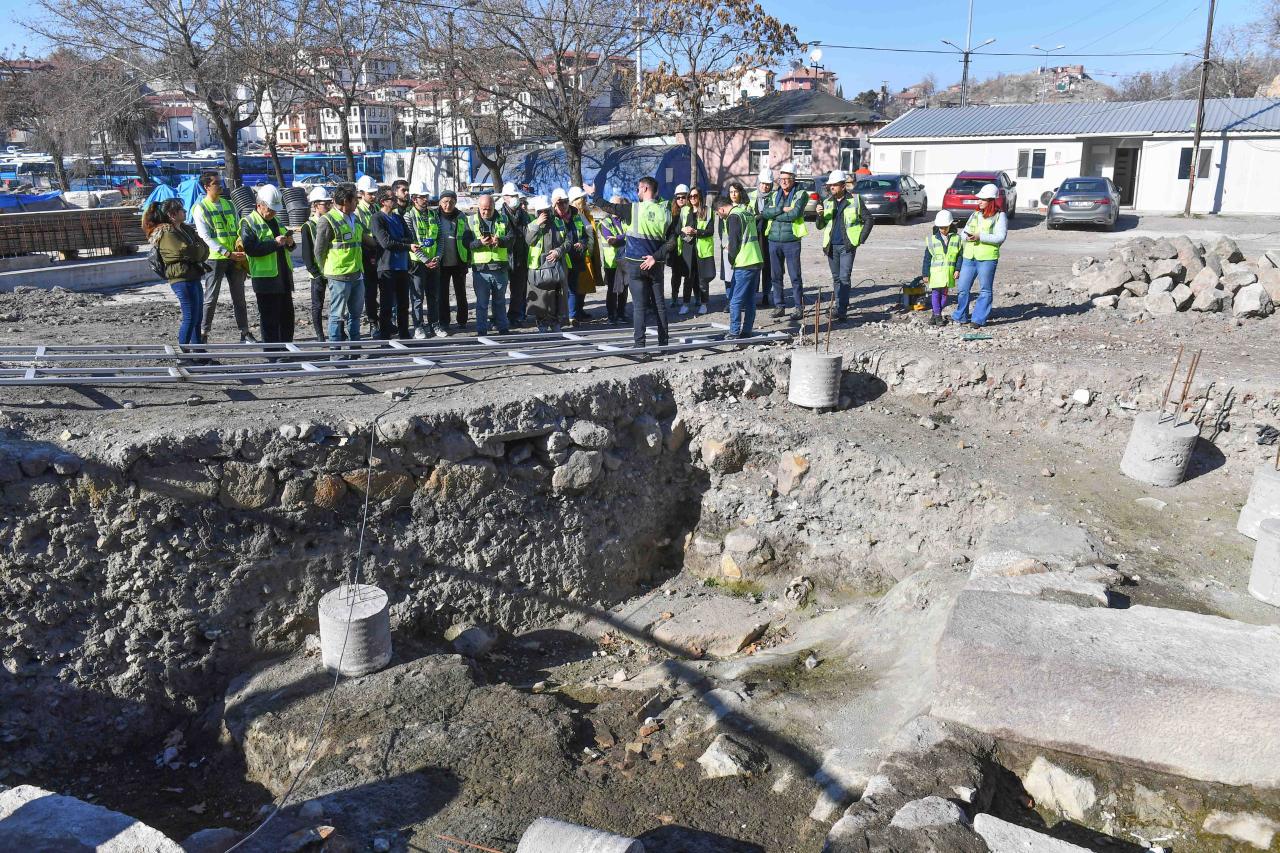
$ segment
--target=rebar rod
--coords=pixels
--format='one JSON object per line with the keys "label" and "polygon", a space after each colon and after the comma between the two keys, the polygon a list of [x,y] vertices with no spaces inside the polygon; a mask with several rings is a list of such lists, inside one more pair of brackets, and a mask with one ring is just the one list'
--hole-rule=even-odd
{"label": "rebar rod", "polygon": [[1175,425],[1181,424],[1181,416],[1186,412],[1187,398],[1188,394],[1191,392],[1198,366],[1203,351],[1198,350],[1192,359],[1189,368],[1177,409],[1175,413]]}
{"label": "rebar rod", "polygon": [[1171,373],[1170,378],[1160,404],[1160,409],[1162,414],[1167,404],[1173,384],[1184,353],[1184,345],[1180,345],[1177,357]]}
{"label": "rebar rod", "polygon": [[448,842],[461,844],[465,846],[490,853],[505,853],[502,851],[476,844],[457,838],[442,834],[437,834],[437,839]]}

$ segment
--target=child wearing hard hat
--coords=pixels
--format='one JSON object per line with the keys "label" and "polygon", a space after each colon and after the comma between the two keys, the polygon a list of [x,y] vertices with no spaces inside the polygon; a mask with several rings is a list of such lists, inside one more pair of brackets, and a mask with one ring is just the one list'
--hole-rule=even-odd
{"label": "child wearing hard hat", "polygon": [[248,258],[250,275],[259,311],[262,343],[292,342],[294,333],[293,285],[291,251],[295,247],[294,239],[275,214],[281,207],[280,191],[273,185],[265,184],[257,190],[255,209],[240,221],[240,239]]}
{"label": "child wearing hard hat", "polygon": [[934,326],[947,325],[947,320],[941,315],[947,300],[948,290],[958,278],[960,268],[963,264],[962,249],[963,237],[955,231],[953,217],[950,211],[942,210],[936,214],[932,231],[926,238],[920,281],[926,284],[930,295],[932,314],[930,325]]}

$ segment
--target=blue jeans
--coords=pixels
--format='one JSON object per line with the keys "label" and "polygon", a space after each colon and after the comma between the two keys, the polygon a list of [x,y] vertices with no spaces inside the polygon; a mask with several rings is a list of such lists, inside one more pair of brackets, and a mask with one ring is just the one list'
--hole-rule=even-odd
{"label": "blue jeans", "polygon": [[785,303],[782,287],[784,269],[791,279],[794,310],[799,311],[803,310],[803,280],[801,266],[801,241],[779,242],[769,240],[769,252],[771,260],[773,302],[776,310],[781,310]]}
{"label": "blue jeans", "polygon": [[568,319],[573,320],[578,319],[582,311],[583,297],[577,293],[577,288],[580,272],[580,267],[574,267],[568,270],[567,289],[568,311]]}
{"label": "blue jeans", "polygon": [[847,242],[832,246],[832,253],[828,259],[836,298],[835,319],[842,319],[846,317],[851,294],[851,276],[857,248],[851,247]]}
{"label": "blue jeans", "polygon": [[475,268],[473,272],[473,288],[475,295],[475,313],[478,335],[484,335],[488,332],[490,316],[490,305],[492,301],[492,312],[494,321],[501,332],[506,333],[509,329],[509,320],[506,308],[506,296],[508,284],[508,273],[505,268],[487,269]]}
{"label": "blue jeans", "polygon": [[181,307],[182,318],[179,330],[179,344],[183,346],[202,343],[201,328],[203,309],[203,286],[200,279],[185,281],[169,282]]}
{"label": "blue jeans", "polygon": [[[991,312],[993,299],[993,284],[998,260],[975,261],[965,258],[956,284],[957,294],[956,307],[952,316],[953,323],[970,321],[976,326],[982,326],[986,323]],[[978,279],[980,290],[970,310],[970,295],[975,276]]]}
{"label": "blue jeans", "polygon": [[328,341],[360,340],[360,323],[365,301],[365,286],[362,277],[351,281],[329,280],[328,287],[329,310]]}
{"label": "blue jeans", "polygon": [[761,271],[759,267],[748,269],[733,269],[728,297],[730,334],[751,335],[756,312],[755,293],[760,280]]}

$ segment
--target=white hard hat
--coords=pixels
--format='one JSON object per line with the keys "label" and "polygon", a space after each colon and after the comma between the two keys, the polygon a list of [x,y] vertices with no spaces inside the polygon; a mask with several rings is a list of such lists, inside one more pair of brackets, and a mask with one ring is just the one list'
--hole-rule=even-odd
{"label": "white hard hat", "polygon": [[507,181],[502,188],[501,195],[506,196],[518,196],[520,195],[514,183]]}
{"label": "white hard hat", "polygon": [[356,189],[361,192],[368,193],[372,193],[376,192],[378,188],[378,184],[371,176],[365,175],[360,178],[356,183]]}
{"label": "white hard hat", "polygon": [[689,187],[683,183],[676,186],[674,190],[674,195],[689,194]]}
{"label": "white hard hat", "polygon": [[952,225],[954,221],[954,218],[950,211],[945,209],[940,211],[935,215],[934,224],[937,227],[944,227]]}
{"label": "white hard hat", "polygon": [[842,170],[837,169],[832,171],[829,176],[827,182],[829,184],[836,184],[845,182],[848,178],[847,174]]}
{"label": "white hard hat", "polygon": [[563,188],[557,188],[553,190],[550,199],[550,203],[553,204],[561,200],[568,200],[569,196]]}
{"label": "white hard hat", "polygon": [[761,169],[759,174],[758,183],[774,183],[774,178],[773,173],[771,169],[767,167]]}
{"label": "white hard hat", "polygon": [[309,192],[308,197],[309,204],[322,201],[331,201],[331,197],[326,187],[322,186],[316,186]]}
{"label": "white hard hat", "polygon": [[271,184],[265,184],[257,190],[256,197],[257,204],[265,205],[275,210],[281,209],[281,196],[278,188]]}
{"label": "white hard hat", "polygon": [[431,194],[428,184],[425,180],[419,179],[410,183],[409,188],[409,192],[410,196],[424,196],[430,198]]}
{"label": "white hard hat", "polygon": [[778,169],[779,173],[795,175],[797,171],[795,164],[792,162],[788,161],[779,166]]}
{"label": "white hard hat", "polygon": [[529,204],[530,209],[535,213],[547,210],[550,208],[551,204],[546,196],[539,195],[531,198]]}
{"label": "white hard hat", "polygon": [[569,188],[567,195],[568,201],[573,202],[581,198],[586,197],[586,194],[580,187],[574,186]]}
{"label": "white hard hat", "polygon": [[977,193],[976,197],[981,200],[993,200],[999,197],[999,192],[995,184],[989,183],[982,186]]}

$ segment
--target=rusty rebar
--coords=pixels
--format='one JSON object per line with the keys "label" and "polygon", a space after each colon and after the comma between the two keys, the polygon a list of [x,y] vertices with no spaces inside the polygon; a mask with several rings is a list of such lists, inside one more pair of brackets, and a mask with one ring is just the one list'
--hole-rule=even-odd
{"label": "rusty rebar", "polygon": [[1163,413],[1168,401],[1174,381],[1184,353],[1184,345],[1180,345],[1178,354],[1160,405],[1160,411]]}
{"label": "rusty rebar", "polygon": [[1280,471],[1280,440],[1278,443],[1276,458],[1274,464],[1276,470]]}
{"label": "rusty rebar", "polygon": [[437,834],[437,839],[444,841],[461,844],[468,847],[478,850],[485,851],[485,853],[505,853],[502,851],[472,843],[461,839],[441,834]]}
{"label": "rusty rebar", "polygon": [[820,287],[817,292],[817,301],[815,307],[813,326],[815,353],[818,353],[821,340],[820,330],[823,302],[823,292]]}
{"label": "rusty rebar", "polygon": [[1175,414],[1175,426],[1181,422],[1181,417],[1185,410],[1187,395],[1191,391],[1202,353],[1202,350],[1198,350],[1194,356],[1192,357]]}
{"label": "rusty rebar", "polygon": [[[829,308],[827,318],[825,349],[826,353],[829,354],[830,350],[831,335],[833,318],[831,310]],[[835,294],[833,290],[833,303],[835,300]]]}

